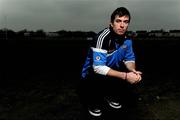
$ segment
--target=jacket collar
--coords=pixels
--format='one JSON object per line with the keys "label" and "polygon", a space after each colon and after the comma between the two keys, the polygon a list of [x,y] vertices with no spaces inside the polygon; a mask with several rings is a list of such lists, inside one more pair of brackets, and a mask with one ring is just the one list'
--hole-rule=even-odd
{"label": "jacket collar", "polygon": [[115,40],[115,42],[119,44],[123,44],[126,38],[127,38],[125,34],[121,36],[122,35],[117,35],[119,34],[115,33],[112,27],[109,27],[111,35],[111,39],[114,40]]}

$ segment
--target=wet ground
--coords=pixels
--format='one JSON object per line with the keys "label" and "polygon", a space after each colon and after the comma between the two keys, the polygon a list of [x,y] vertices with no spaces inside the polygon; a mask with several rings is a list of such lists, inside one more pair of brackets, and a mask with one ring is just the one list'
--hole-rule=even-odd
{"label": "wet ground", "polygon": [[[2,42],[1,50],[2,60],[1,64],[0,103],[0,119],[5,120],[32,120],[36,119],[41,120],[85,120],[84,110],[79,100],[76,90],[79,80],[80,71],[86,50],[87,44],[86,42],[73,42],[69,45],[70,42],[48,41],[17,41]],[[139,100],[136,107],[131,109],[126,119],[133,120],[180,120],[180,92],[179,72],[178,68],[180,67],[178,55],[180,41],[158,41],[145,42],[139,41],[134,43],[136,48],[138,69],[143,72],[143,82],[137,86],[137,91],[140,95]],[[106,113],[103,119],[115,120],[115,115],[119,120],[121,117],[120,112],[110,111]]]}

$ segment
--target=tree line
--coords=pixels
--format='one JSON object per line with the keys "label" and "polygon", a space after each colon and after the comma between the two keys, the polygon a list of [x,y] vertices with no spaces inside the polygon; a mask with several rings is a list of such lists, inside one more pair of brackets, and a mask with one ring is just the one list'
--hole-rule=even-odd
{"label": "tree line", "polygon": [[15,31],[8,29],[0,29],[0,37],[1,39],[12,38],[25,38],[30,37],[32,38],[37,37],[42,38],[51,37],[64,38],[75,37],[73,38],[78,37],[82,37],[84,38],[93,37],[97,34],[95,32],[91,31],[87,32],[81,31],[69,31],[61,30],[54,32],[45,32],[45,31],[41,29],[34,31],[30,31],[26,29],[15,32]]}

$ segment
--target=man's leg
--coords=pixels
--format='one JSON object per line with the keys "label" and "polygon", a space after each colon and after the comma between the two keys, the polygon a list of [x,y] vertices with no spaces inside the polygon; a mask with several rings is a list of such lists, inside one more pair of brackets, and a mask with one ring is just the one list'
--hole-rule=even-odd
{"label": "man's leg", "polygon": [[90,79],[85,79],[81,81],[79,92],[81,102],[83,105],[85,109],[88,113],[89,114],[96,117],[97,116],[101,116],[102,114],[102,108],[103,96],[101,87],[102,85],[101,86],[101,81],[93,79],[89,78]]}

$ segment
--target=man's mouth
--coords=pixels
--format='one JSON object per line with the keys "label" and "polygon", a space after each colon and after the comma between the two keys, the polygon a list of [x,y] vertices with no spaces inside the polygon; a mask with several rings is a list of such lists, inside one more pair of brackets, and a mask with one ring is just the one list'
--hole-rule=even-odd
{"label": "man's mouth", "polygon": [[125,30],[119,29],[118,28],[118,32],[123,33],[124,31]]}

